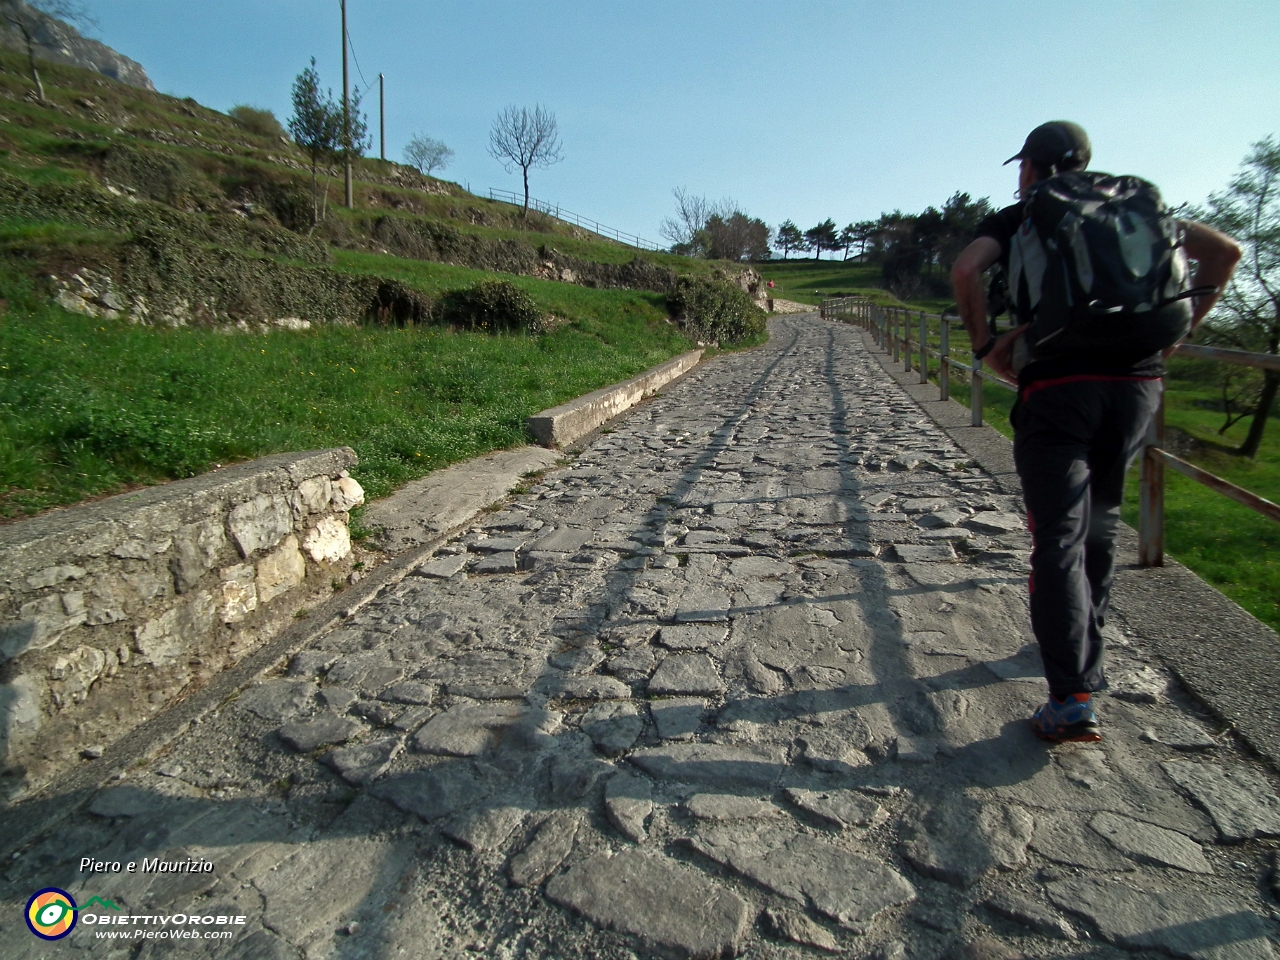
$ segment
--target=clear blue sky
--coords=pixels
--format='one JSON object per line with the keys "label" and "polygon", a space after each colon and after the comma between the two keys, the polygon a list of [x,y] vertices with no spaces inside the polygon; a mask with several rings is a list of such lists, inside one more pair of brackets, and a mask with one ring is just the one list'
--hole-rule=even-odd
{"label": "clear blue sky", "polygon": [[[348,0],[349,31],[364,79],[375,84],[365,99],[376,136],[376,77],[387,74],[387,153],[395,160],[415,131],[443,139],[457,154],[445,176],[473,188],[521,188],[485,151],[491,120],[504,105],[542,103],[559,117],[565,161],[531,176],[532,195],[657,241],[659,222],[673,211],[672,187],[735,201],[773,226],[789,217],[804,229],[830,216],[841,225],[897,208],[915,212],[960,190],[1011,203],[1016,168],[1000,168],[1032,127],[1047,119],[1072,119],[1084,125],[1094,142],[1094,168],[1152,178],[1171,202],[1199,202],[1229,181],[1252,142],[1280,131],[1280,3],[1275,0],[1078,0],[1069,4],[1016,0],[897,0],[826,2],[667,0]],[[86,0],[99,25],[96,36],[144,65],[158,88],[224,110],[239,102],[265,106],[287,119],[291,82],[314,54],[323,82],[341,92],[339,0]]]}

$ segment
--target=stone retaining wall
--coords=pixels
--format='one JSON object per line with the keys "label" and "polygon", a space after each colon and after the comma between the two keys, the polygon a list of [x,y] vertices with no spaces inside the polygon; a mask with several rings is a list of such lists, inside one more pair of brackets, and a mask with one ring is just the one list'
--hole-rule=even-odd
{"label": "stone retaining wall", "polygon": [[363,490],[346,471],[357,462],[354,450],[342,448],[271,456],[188,479],[53,512],[0,528],[0,771],[6,796],[40,782],[81,756],[91,758],[182,693],[259,646],[306,605],[332,592],[351,570],[348,510],[364,501]]}

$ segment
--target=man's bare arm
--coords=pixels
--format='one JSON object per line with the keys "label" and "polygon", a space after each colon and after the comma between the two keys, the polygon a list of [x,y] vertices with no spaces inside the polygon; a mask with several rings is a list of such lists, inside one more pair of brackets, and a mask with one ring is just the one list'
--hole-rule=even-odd
{"label": "man's bare arm", "polygon": [[[982,273],[999,259],[1001,251],[999,243],[991,237],[979,237],[963,250],[952,269],[953,285],[960,315],[975,350],[981,350],[992,338],[987,322],[987,306],[982,284]],[[1000,336],[985,361],[992,370],[1004,379],[1012,381],[1017,380],[1011,364],[1012,342],[1026,330],[1024,325]]]}
{"label": "man's bare arm", "polygon": [[990,338],[986,315],[986,299],[982,284],[982,274],[1000,258],[1001,245],[992,237],[979,237],[965,248],[955,262],[951,273],[957,304],[963,324],[975,349],[982,348]]}
{"label": "man's bare arm", "polygon": [[1198,263],[1192,282],[1192,287],[1215,286],[1220,292],[1195,298],[1192,320],[1193,330],[1209,312],[1228,283],[1242,255],[1241,247],[1233,238],[1197,221],[1183,221],[1182,225],[1185,230],[1185,250],[1188,257]]}

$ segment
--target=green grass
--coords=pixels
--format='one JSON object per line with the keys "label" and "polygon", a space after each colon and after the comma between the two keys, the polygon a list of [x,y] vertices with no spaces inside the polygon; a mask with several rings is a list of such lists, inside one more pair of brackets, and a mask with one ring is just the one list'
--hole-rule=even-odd
{"label": "green grass", "polygon": [[[128,487],[192,475],[210,467],[273,452],[348,444],[362,457],[357,475],[373,497],[450,462],[526,441],[523,423],[529,414],[634,374],[692,345],[667,319],[664,297],[652,292],[601,290],[525,277],[509,277],[554,318],[552,332],[538,337],[451,333],[439,328],[325,328],[258,335],[201,329],[152,329],[70,315],[49,304],[50,290],[32,277],[71,266],[110,264],[140,224],[171,229],[173,218],[138,215],[88,226],[7,218],[0,225],[0,516],[13,517]],[[97,184],[106,156],[126,177],[172,176],[189,226],[207,212],[212,223],[229,200],[310,189],[310,175],[292,162],[305,159],[294,146],[254,134],[200,104],[125,86],[85,70],[46,64],[41,68],[51,106],[26,101],[25,63],[10,51],[0,51],[0,169],[32,184]],[[520,240],[600,263],[626,263],[639,252],[545,216],[520,217],[514,208],[438,182],[432,191],[406,187],[396,166],[367,158],[356,163],[357,211],[344,211],[330,198],[335,269],[354,274],[398,278],[432,297],[495,275],[491,272],[352,251],[374,219],[383,215],[443,219],[454,229],[494,240]],[[209,239],[262,257],[258,233],[223,229],[194,231],[197,244]],[[707,273],[718,265],[641,252],[653,263]],[[265,226],[270,251],[296,250],[276,242],[288,233]],[[143,199],[134,209],[147,214],[165,205]]]}
{"label": "green grass", "polygon": [[[361,457],[356,476],[374,498],[445,464],[527,441],[523,422],[529,414],[630,376],[690,347],[669,323],[652,294],[594,290],[518,278],[540,304],[568,321],[542,337],[457,334],[430,327],[402,329],[335,327],[252,336],[199,329],[154,329],[72,315],[50,305],[11,267],[0,275],[0,292],[9,302],[0,322],[0,515],[13,517],[133,486],[193,475],[217,465],[278,452],[350,444]],[[452,286],[478,272],[415,263],[417,280],[435,267],[442,285]]]}
{"label": "green grass", "polygon": [[[309,161],[296,146],[252,133],[223,114],[187,100],[132,88],[89,71],[50,63],[40,66],[51,108],[24,99],[30,88],[24,59],[14,51],[0,50],[0,97],[6,102],[0,120],[0,170],[34,183],[83,183],[98,178],[102,154],[114,146],[136,147],[176,163],[187,178],[184,186],[199,193],[203,202],[216,205],[220,193],[239,197],[243,183],[289,184],[310,195]],[[355,164],[356,211],[346,211],[336,202],[340,181],[330,176],[329,217],[335,229],[365,231],[370,221],[385,214],[443,220],[462,233],[550,246],[570,255],[604,263],[625,263],[637,256],[683,272],[707,272],[714,268],[708,263],[628,247],[564,222],[534,212],[526,219],[514,205],[470,194],[454,183],[436,180],[431,193],[392,182],[400,167],[374,158],[360,158]],[[307,167],[301,170],[280,159]],[[183,142],[166,142],[171,135]]]}
{"label": "green grass", "polygon": [[897,300],[880,287],[881,277],[879,264],[865,264],[853,261],[827,260],[811,260],[768,261],[755,265],[765,280],[773,280],[775,284],[774,293],[776,297],[802,303],[817,305],[825,298],[841,295],[869,296],[878,302],[897,304]]}

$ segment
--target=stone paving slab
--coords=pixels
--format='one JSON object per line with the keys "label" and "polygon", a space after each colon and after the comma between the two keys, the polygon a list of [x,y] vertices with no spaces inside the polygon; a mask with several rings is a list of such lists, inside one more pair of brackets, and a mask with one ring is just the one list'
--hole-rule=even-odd
{"label": "stone paving slab", "polygon": [[[1117,696],[1101,701],[1105,742],[1049,748],[1031,736],[1025,720],[1044,694],[1025,606],[1027,541],[1015,488],[935,422],[849,328],[792,316],[774,321],[766,348],[713,358],[492,513],[479,516],[290,649],[279,649],[237,699],[223,692],[162,748],[94,793],[102,778],[14,810],[0,880],[6,957],[42,957],[44,944],[12,924],[33,891],[54,884],[82,899],[106,896],[134,915],[157,909],[245,916],[230,942],[132,944],[130,956],[622,958],[684,956],[802,957],[816,949],[861,957],[1270,957],[1280,911],[1272,886],[1277,779],[1187,695],[1130,618],[1107,627]],[[111,861],[208,859],[212,874],[82,873],[80,857]],[[84,956],[122,956],[83,925],[71,934]]]}

